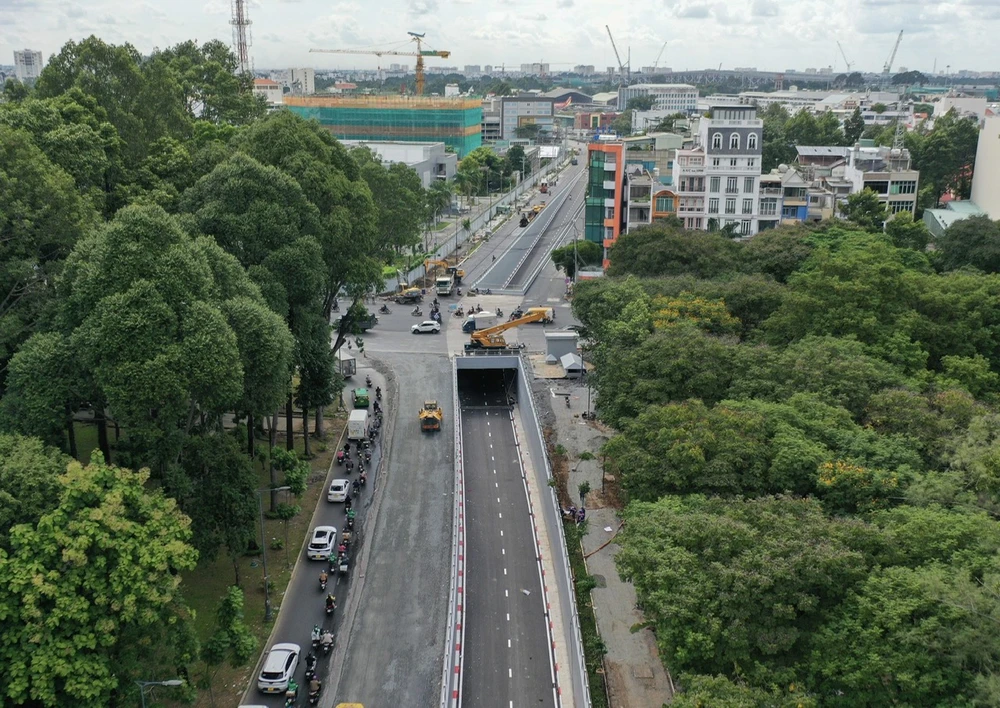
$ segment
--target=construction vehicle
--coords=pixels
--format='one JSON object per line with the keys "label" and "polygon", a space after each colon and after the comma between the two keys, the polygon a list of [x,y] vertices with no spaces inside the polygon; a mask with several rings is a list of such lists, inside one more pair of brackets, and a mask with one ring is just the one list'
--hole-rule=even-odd
{"label": "construction vehicle", "polygon": [[443,267],[446,273],[454,276],[455,282],[456,285],[460,285],[465,275],[464,269],[459,268],[445,260],[426,259],[424,263],[425,270],[431,267]]}
{"label": "construction vehicle", "polygon": [[465,350],[486,349],[501,349],[508,348],[503,332],[527,323],[551,321],[549,313],[542,311],[549,308],[536,308],[536,312],[531,312],[523,317],[471,333],[471,341],[465,345]]}
{"label": "construction vehicle", "polygon": [[395,299],[398,304],[409,304],[422,302],[423,298],[423,295],[420,288],[412,287],[408,288],[402,289]]}
{"label": "construction vehicle", "polygon": [[416,57],[415,81],[416,95],[422,95],[425,83],[424,66],[424,56],[447,58],[451,55],[449,51],[423,50],[422,44],[425,34],[412,32],[406,32],[417,45],[417,50],[413,52],[406,52],[394,50],[388,50],[318,49],[311,49],[310,52],[364,55],[385,56],[407,56]]}
{"label": "construction vehicle", "polygon": [[435,293],[440,296],[450,296],[454,290],[455,284],[455,276],[451,274],[446,274],[435,278]]}
{"label": "construction vehicle", "polygon": [[436,400],[428,400],[424,402],[423,407],[418,414],[422,431],[440,431],[443,418],[443,413]]}
{"label": "construction vehicle", "polygon": [[537,204],[532,207],[533,213],[537,216],[545,207],[547,203],[544,201]]}

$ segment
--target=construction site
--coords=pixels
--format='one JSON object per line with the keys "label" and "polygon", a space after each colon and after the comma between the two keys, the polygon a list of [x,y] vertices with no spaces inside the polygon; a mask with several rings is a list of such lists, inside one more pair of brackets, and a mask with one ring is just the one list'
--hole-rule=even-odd
{"label": "construction site", "polygon": [[316,120],[338,139],[372,141],[441,142],[454,149],[460,158],[481,145],[482,104],[480,99],[390,95],[374,96],[285,96],[284,106],[304,118]]}

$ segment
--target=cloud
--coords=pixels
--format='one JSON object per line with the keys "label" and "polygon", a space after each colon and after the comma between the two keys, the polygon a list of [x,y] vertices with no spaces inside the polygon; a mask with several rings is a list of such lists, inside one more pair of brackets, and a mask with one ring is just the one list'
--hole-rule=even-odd
{"label": "cloud", "polygon": [[571,8],[574,4],[574,0],[558,0],[557,4],[557,8]]}
{"label": "cloud", "polygon": [[704,4],[683,5],[678,11],[676,16],[683,18],[702,19],[707,18],[711,15],[709,6]]}
{"label": "cloud", "polygon": [[778,4],[773,0],[754,0],[751,6],[751,15],[759,17],[774,17],[779,15],[780,11]]}
{"label": "cloud", "polygon": [[409,11],[411,15],[420,16],[424,16],[437,11],[437,0],[411,0],[409,7]]}

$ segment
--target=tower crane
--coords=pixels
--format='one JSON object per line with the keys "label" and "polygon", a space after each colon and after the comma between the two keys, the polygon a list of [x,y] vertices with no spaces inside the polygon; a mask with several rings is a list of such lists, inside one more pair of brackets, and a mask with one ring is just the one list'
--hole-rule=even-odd
{"label": "tower crane", "polygon": [[606,24],[606,29],[610,39],[619,67],[621,81],[622,80],[627,86],[630,82],[630,65],[627,70],[626,67],[622,62],[611,32],[610,27]]}
{"label": "tower crane", "polygon": [[853,63],[849,61],[843,48],[841,44],[838,39],[837,44],[846,66],[846,72],[850,75]]}
{"label": "tower crane", "polygon": [[416,52],[410,52],[391,50],[380,50],[376,49],[366,50],[338,49],[311,49],[310,52],[317,53],[329,53],[382,56],[407,56],[416,57],[416,95],[422,95],[425,83],[424,72],[424,57],[432,57],[448,58],[451,52],[443,50],[427,50],[422,48],[422,41],[426,34],[422,33],[408,32],[412,41],[416,43]]}
{"label": "tower crane", "polygon": [[884,89],[889,85],[890,79],[891,68],[893,64],[903,36],[903,30],[900,30],[893,48],[884,66],[882,74],[882,83]]}
{"label": "tower crane", "polygon": [[655,60],[653,65],[654,75],[658,67],[659,62],[667,46],[667,42],[665,41],[660,51],[657,56],[656,60]]}

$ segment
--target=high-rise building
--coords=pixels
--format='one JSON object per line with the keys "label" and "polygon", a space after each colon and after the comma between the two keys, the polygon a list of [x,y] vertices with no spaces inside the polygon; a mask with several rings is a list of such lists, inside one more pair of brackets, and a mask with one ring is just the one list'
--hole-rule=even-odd
{"label": "high-rise building", "polygon": [[20,51],[14,51],[15,76],[21,82],[27,84],[33,83],[40,75],[44,64],[42,53],[38,51],[27,49]]}
{"label": "high-rise building", "polygon": [[634,84],[620,86],[618,90],[618,110],[622,111],[626,109],[629,99],[640,97],[650,96],[654,98],[653,109],[685,113],[692,112],[697,109],[698,91],[696,87],[686,84]]}
{"label": "high-rise building", "polygon": [[536,95],[527,94],[520,96],[503,97],[501,105],[501,123],[502,139],[509,140],[523,136],[518,135],[518,129],[530,125],[538,125],[540,134],[552,133],[554,125],[554,99]]}
{"label": "high-rise building", "polygon": [[288,88],[292,94],[301,95],[311,95],[315,93],[315,76],[314,69],[310,68],[290,68],[282,75],[282,84]]}
{"label": "high-rise building", "polygon": [[460,158],[482,144],[482,104],[479,99],[424,96],[343,96],[323,97],[285,96],[284,105],[294,113],[308,119],[315,119],[337,138],[351,140],[413,142],[442,142],[454,149]]}
{"label": "high-rise building", "polygon": [[1000,116],[989,115],[982,121],[975,162],[971,190],[971,200],[994,220],[1000,219],[1000,146]]}

